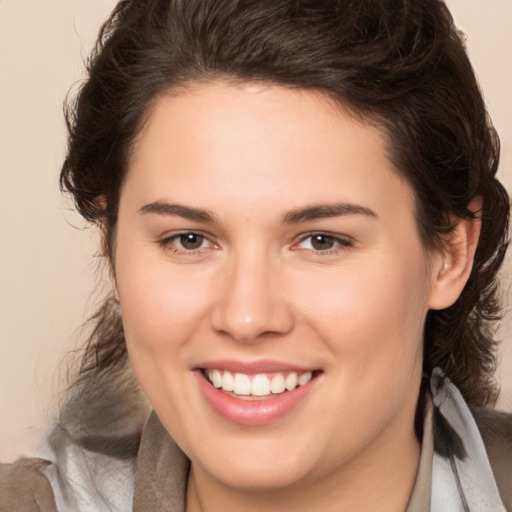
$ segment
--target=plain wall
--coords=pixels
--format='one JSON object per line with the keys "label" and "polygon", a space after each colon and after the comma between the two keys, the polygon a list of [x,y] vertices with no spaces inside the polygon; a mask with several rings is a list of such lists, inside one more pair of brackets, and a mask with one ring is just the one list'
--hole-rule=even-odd
{"label": "plain wall", "polygon": [[[65,353],[77,346],[77,329],[94,306],[91,294],[97,283],[95,272],[98,264],[96,236],[70,208],[70,203],[61,197],[58,188],[58,174],[65,147],[65,138],[62,103],[67,90],[83,76],[83,58],[89,51],[101,22],[116,3],[112,0],[0,0],[0,304],[0,460],[11,461],[21,453],[33,454],[37,447],[41,427],[49,422],[60,397],[65,365],[58,366]],[[449,4],[459,25],[467,33],[470,52],[485,93],[491,114],[502,139],[502,160],[500,177],[512,191],[512,0],[449,0]],[[503,391],[498,406],[512,411],[512,314],[510,309],[501,329],[503,359],[499,371]],[[511,305],[510,280],[508,276],[505,286]]]}

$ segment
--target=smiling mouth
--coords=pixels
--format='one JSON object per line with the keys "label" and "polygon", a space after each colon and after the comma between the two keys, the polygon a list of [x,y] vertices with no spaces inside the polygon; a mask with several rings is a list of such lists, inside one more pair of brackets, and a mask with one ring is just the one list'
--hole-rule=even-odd
{"label": "smiling mouth", "polygon": [[322,372],[320,370],[301,372],[277,372],[269,374],[264,373],[252,375],[241,373],[235,373],[218,369],[202,369],[201,371],[206,380],[214,387],[219,390],[232,397],[244,400],[252,400],[274,398],[285,393],[292,391],[298,387],[305,386]]}

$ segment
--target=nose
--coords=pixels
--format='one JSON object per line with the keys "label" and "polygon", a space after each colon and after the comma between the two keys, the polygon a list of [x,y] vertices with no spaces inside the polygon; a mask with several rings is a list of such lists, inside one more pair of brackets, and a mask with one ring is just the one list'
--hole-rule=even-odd
{"label": "nose", "polygon": [[280,335],[285,334],[292,330],[294,323],[292,309],[284,296],[284,291],[278,273],[280,271],[262,257],[239,257],[236,262],[231,263],[225,273],[220,284],[218,297],[211,312],[211,326],[217,331],[228,335],[239,342],[248,343],[256,342],[265,335]]}

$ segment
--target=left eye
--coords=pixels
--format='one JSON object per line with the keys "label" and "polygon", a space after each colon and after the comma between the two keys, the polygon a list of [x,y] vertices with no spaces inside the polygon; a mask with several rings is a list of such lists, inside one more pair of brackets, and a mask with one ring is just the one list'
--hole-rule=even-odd
{"label": "left eye", "polygon": [[188,250],[192,250],[197,249],[201,247],[205,241],[205,237],[196,233],[187,233],[181,234],[178,238],[180,245],[184,248]]}
{"label": "left eye", "polygon": [[320,252],[325,251],[339,247],[345,247],[350,246],[350,242],[346,240],[328,234],[322,233],[314,233],[302,238],[298,245],[299,248],[312,250]]}

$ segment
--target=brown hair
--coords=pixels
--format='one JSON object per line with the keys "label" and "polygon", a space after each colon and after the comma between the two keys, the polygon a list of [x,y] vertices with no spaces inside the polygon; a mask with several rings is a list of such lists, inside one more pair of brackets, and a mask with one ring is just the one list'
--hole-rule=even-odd
{"label": "brown hair", "polygon": [[[67,112],[69,145],[61,176],[61,186],[73,194],[77,208],[86,219],[102,224],[105,234],[105,253],[111,257],[121,185],[129,162],[132,145],[152,101],[162,92],[194,82],[220,78],[238,81],[255,81],[325,91],[358,115],[383,127],[388,137],[392,162],[415,190],[417,223],[426,248],[435,248],[452,228],[451,219],[472,217],[467,205],[475,196],[483,197],[482,231],[471,276],[458,301],[448,309],[429,312],[426,323],[424,361],[426,371],[438,365],[458,387],[471,405],[493,402],[497,395],[492,375],[496,364],[493,325],[500,313],[496,277],[506,249],[510,203],[504,187],[495,179],[499,156],[499,142],[488,115],[463,42],[443,1],[433,0],[121,0],[101,30],[99,40],[89,62],[88,77]],[[94,317],[95,325],[82,362],[82,374],[107,371],[126,362],[124,339],[116,308],[110,297]],[[106,209],[102,207],[97,197],[106,199]]]}

